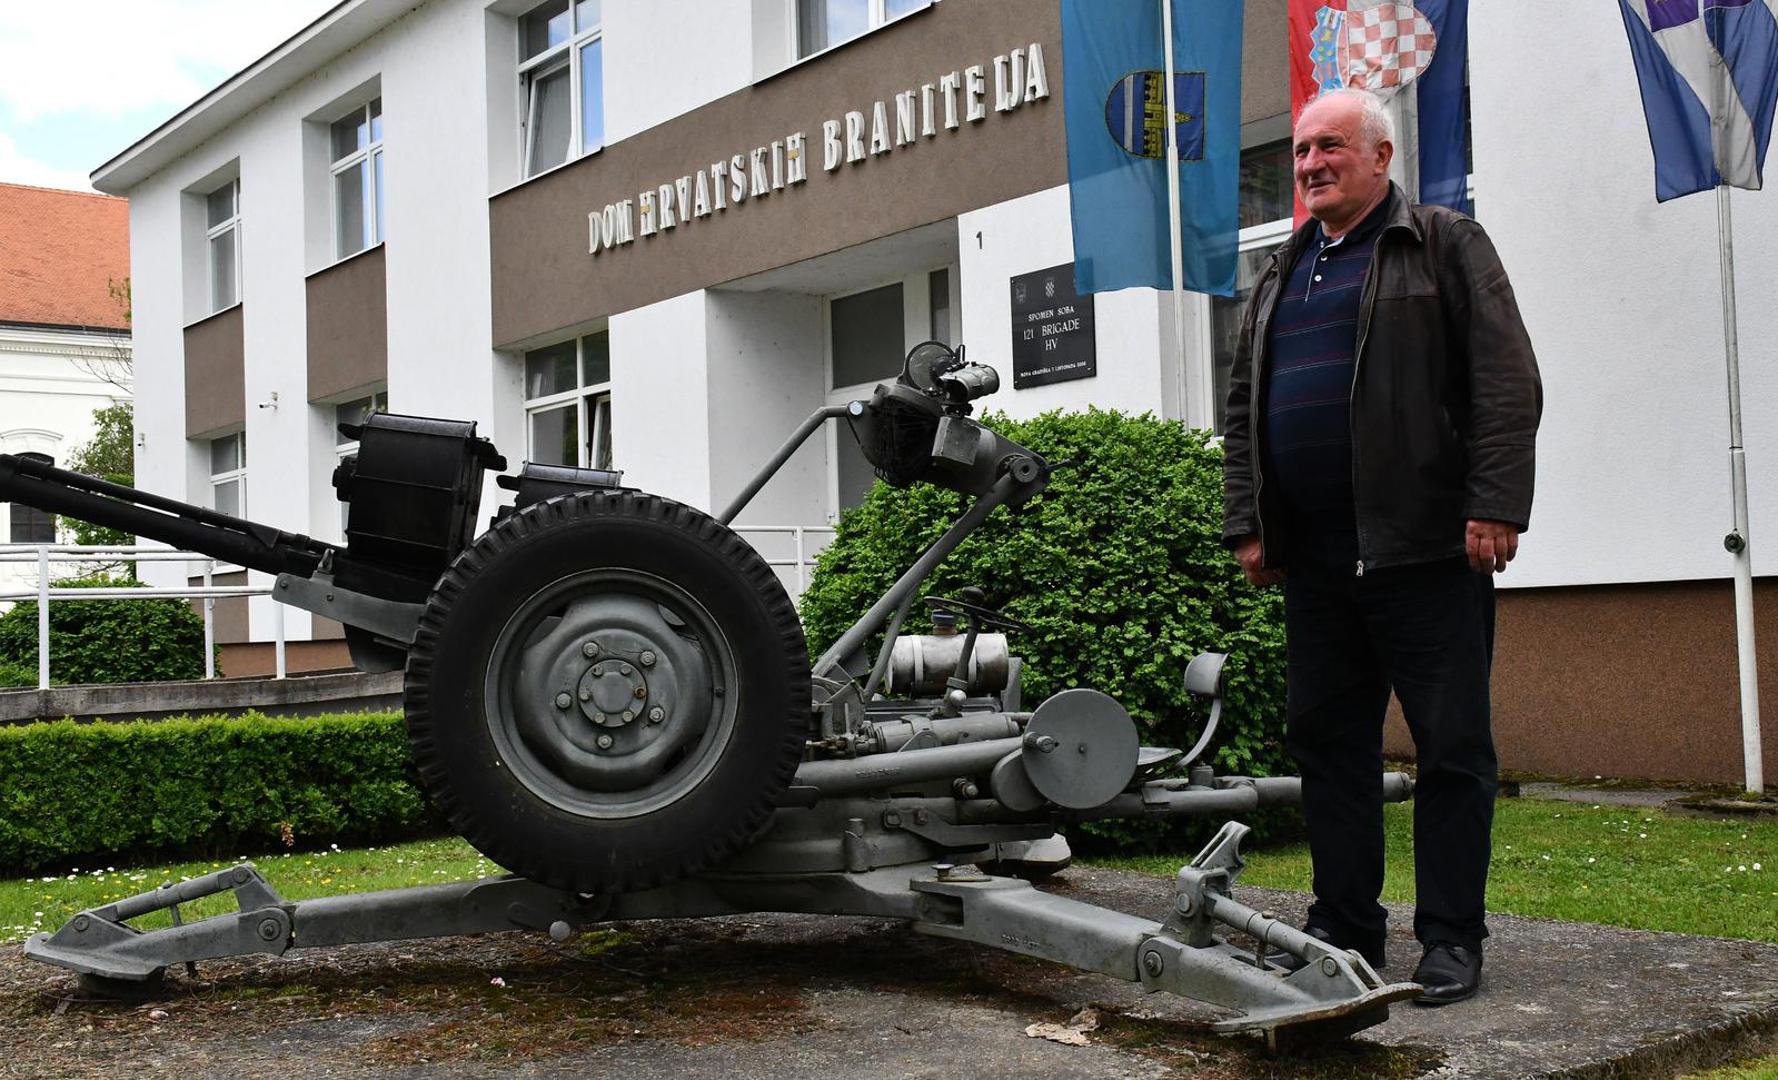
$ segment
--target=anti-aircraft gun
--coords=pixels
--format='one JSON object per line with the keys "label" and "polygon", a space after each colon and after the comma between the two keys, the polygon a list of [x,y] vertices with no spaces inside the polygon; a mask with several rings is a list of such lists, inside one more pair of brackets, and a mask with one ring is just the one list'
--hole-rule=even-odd
{"label": "anti-aircraft gun", "polygon": [[[90,910],[25,944],[27,956],[74,971],[102,990],[143,986],[181,962],[351,943],[527,928],[565,939],[579,927],[611,921],[775,911],[877,916],[907,920],[916,931],[1057,961],[1229,1008],[1222,1030],[1260,1029],[1270,1038],[1344,1035],[1387,1019],[1389,1003],[1417,993],[1414,983],[1386,984],[1358,953],[1337,950],[1233,898],[1245,827],[1231,821],[1178,875],[1173,906],[1154,922],[1040,891],[1030,883],[1066,866],[1071,855],[1058,829],[1081,820],[1235,814],[1301,801],[1298,779],[1217,776],[1204,756],[1220,714],[1222,654],[1200,654],[1182,675],[1209,715],[1190,751],[1143,747],[1131,716],[1110,696],[1087,687],[1063,691],[1026,710],[1013,642],[1022,627],[974,590],[928,598],[934,633],[901,633],[926,579],[995,508],[1030,501],[1050,483],[1052,463],[972,419],[973,402],[999,388],[996,372],[937,342],[912,349],[900,377],[863,400],[814,412],[719,516],[625,486],[617,472],[528,464],[497,482],[514,500],[477,536],[483,474],[507,465],[473,423],[384,414],[341,429],[361,446],[332,478],[350,513],[343,547],[56,468],[34,455],[0,456],[0,498],[127,531],[276,575],[277,599],[344,623],[355,664],[368,671],[404,670],[405,719],[421,779],[453,828],[510,875],[479,881],[288,902],[248,863]],[[832,420],[847,424],[880,477],[897,486],[929,482],[974,498],[972,506],[811,666],[796,610],[767,562],[728,525],[812,433]],[[237,912],[140,931],[129,920],[227,891]],[[1407,776],[1385,774],[1386,797],[1409,797]],[[1293,971],[1267,964],[1268,949],[1303,960]],[[1239,949],[1220,935],[1232,928],[1257,944]]]}

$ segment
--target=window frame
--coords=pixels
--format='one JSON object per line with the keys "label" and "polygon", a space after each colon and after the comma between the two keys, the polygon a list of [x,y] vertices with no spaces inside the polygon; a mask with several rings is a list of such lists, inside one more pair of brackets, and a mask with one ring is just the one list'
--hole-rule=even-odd
{"label": "window frame", "polygon": [[[246,479],[247,467],[244,430],[204,439],[206,453],[210,454],[209,493],[210,509],[245,519],[248,513]],[[236,465],[231,469],[217,471],[214,467],[216,443],[232,439],[236,445]],[[216,494],[219,487],[229,483],[237,484],[237,507],[232,511],[223,511],[217,504]]]}
{"label": "window frame", "polygon": [[[528,180],[602,149],[606,144],[603,140],[595,147],[584,146],[583,49],[603,39],[603,4],[598,23],[589,28],[579,27],[580,0],[568,0],[569,34],[565,40],[528,58],[524,56],[524,20],[545,4],[538,4],[519,15],[517,76],[519,80],[521,105],[519,149],[519,174],[522,180]],[[570,107],[568,148],[563,161],[532,171],[531,165],[535,144],[538,89],[544,78],[563,69],[567,70]],[[601,77],[598,96],[603,135],[604,82]]]}
{"label": "window frame", "polygon": [[[611,375],[609,369],[603,381],[589,383],[587,367],[587,340],[606,335],[609,358],[609,330],[598,330],[575,336],[575,385],[566,390],[523,399],[526,461],[536,462],[533,419],[536,415],[572,406],[576,413],[576,461],[573,467],[610,470],[616,470],[616,448],[611,439],[611,424],[614,410]],[[612,456],[602,464],[596,460],[596,450],[602,437]],[[531,354],[553,346],[546,345],[527,351],[520,356],[521,369]]]}
{"label": "window frame", "polygon": [[[383,128],[385,120],[381,96],[377,95],[327,125],[328,152],[330,157],[328,185],[333,239],[334,261],[340,261],[378,246],[384,242],[384,223],[379,212],[383,196],[380,168],[384,152]],[[338,181],[340,175],[361,165],[365,166],[359,192],[366,242],[354,251],[341,251],[341,211]],[[338,123],[361,117],[367,132],[366,145],[338,158],[333,158],[333,132]]]}
{"label": "window frame", "polygon": [[[209,286],[209,314],[217,314],[241,303],[244,255],[241,204],[240,180],[238,176],[204,194],[206,279]],[[230,303],[217,304],[217,269],[215,253],[215,241],[232,230],[234,236],[233,278]],[[231,214],[225,220],[215,225],[208,224],[208,208],[210,199],[225,188],[231,192]]]}
{"label": "window frame", "polygon": [[909,10],[893,16],[888,14],[888,0],[866,0],[868,6],[866,28],[855,35],[836,41],[827,41],[819,49],[804,50],[802,36],[804,5],[811,2],[824,4],[826,0],[790,0],[791,19],[790,24],[794,62],[800,62],[861,38],[895,22],[916,14],[936,4],[940,0],[926,0]]}
{"label": "window frame", "polygon": [[[962,338],[961,261],[951,261],[821,297],[822,363],[826,405],[835,406],[869,398],[877,384],[893,380],[900,370],[859,383],[836,385],[832,302],[898,284],[902,286],[903,358],[915,346],[932,339],[931,285],[936,274],[947,274],[949,337],[953,345]],[[843,424],[826,425],[827,463],[825,482],[829,523],[837,521],[841,512],[851,506],[842,506],[839,471],[840,439],[853,437]],[[922,282],[920,287],[911,287],[914,281]]]}

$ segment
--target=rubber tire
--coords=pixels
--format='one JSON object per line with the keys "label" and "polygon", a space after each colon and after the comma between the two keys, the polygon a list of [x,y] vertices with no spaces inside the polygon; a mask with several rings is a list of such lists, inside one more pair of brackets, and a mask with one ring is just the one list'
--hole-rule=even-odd
{"label": "rubber tire", "polygon": [[[713,866],[742,849],[766,823],[802,758],[810,729],[811,699],[807,646],[795,609],[773,570],[746,541],[704,513],[664,498],[633,491],[571,494],[531,505],[506,517],[460,554],[442,576],[425,606],[405,669],[405,713],[410,742],[423,784],[452,827],[492,861],[523,877],[577,893],[604,894],[645,890]],[[527,600],[568,574],[605,567],[653,573],[696,597],[729,640],[736,667],[736,719],[727,744],[708,776],[674,802],[638,816],[615,819],[574,814],[538,797],[504,765],[489,730],[484,687],[495,642],[510,618]]]}

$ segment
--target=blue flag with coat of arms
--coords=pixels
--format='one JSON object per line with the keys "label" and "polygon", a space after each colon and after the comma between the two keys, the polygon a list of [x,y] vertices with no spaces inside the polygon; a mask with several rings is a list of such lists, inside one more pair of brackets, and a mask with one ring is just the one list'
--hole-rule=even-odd
{"label": "blue flag with coat of arms", "polygon": [[[1063,0],[1061,14],[1069,177],[1077,291],[1084,294],[1133,287],[1173,288],[1166,162],[1167,114],[1162,16],[1157,0]],[[1175,127],[1179,153],[1183,288],[1225,296],[1233,295],[1237,253],[1243,0],[1167,0],[1173,4]]]}

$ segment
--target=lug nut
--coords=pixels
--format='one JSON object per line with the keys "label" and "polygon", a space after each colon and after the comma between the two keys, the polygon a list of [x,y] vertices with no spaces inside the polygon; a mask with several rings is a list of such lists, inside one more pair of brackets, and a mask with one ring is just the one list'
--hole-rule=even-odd
{"label": "lug nut", "polygon": [[600,647],[595,641],[588,641],[583,645],[582,650],[584,656],[588,658],[596,657],[600,652]]}
{"label": "lug nut", "polygon": [[654,706],[649,710],[647,715],[649,722],[658,724],[664,720],[664,709],[659,706]]}
{"label": "lug nut", "polygon": [[563,692],[558,693],[555,700],[556,706],[560,709],[569,709],[573,703],[573,696],[564,690]]}
{"label": "lug nut", "polygon": [[614,741],[609,734],[601,734],[596,741],[598,748],[602,750],[607,750],[611,748]]}
{"label": "lug nut", "polygon": [[603,665],[595,664],[590,672],[596,677],[604,675],[604,669]]}
{"label": "lug nut", "polygon": [[643,667],[652,667],[656,662],[657,658],[655,653],[651,650],[644,650],[640,655],[639,660]]}
{"label": "lug nut", "polygon": [[634,696],[638,699],[643,699],[647,697],[647,690],[646,686],[637,686],[634,691]]}
{"label": "lug nut", "polygon": [[621,663],[619,666],[620,673],[625,676],[629,676],[633,674],[633,668],[627,663]]}
{"label": "lug nut", "polygon": [[625,710],[622,715],[623,722],[627,723],[633,720],[635,716],[634,710]]}
{"label": "lug nut", "polygon": [[583,688],[578,693],[579,701],[586,702],[590,701],[591,693],[589,689]]}

